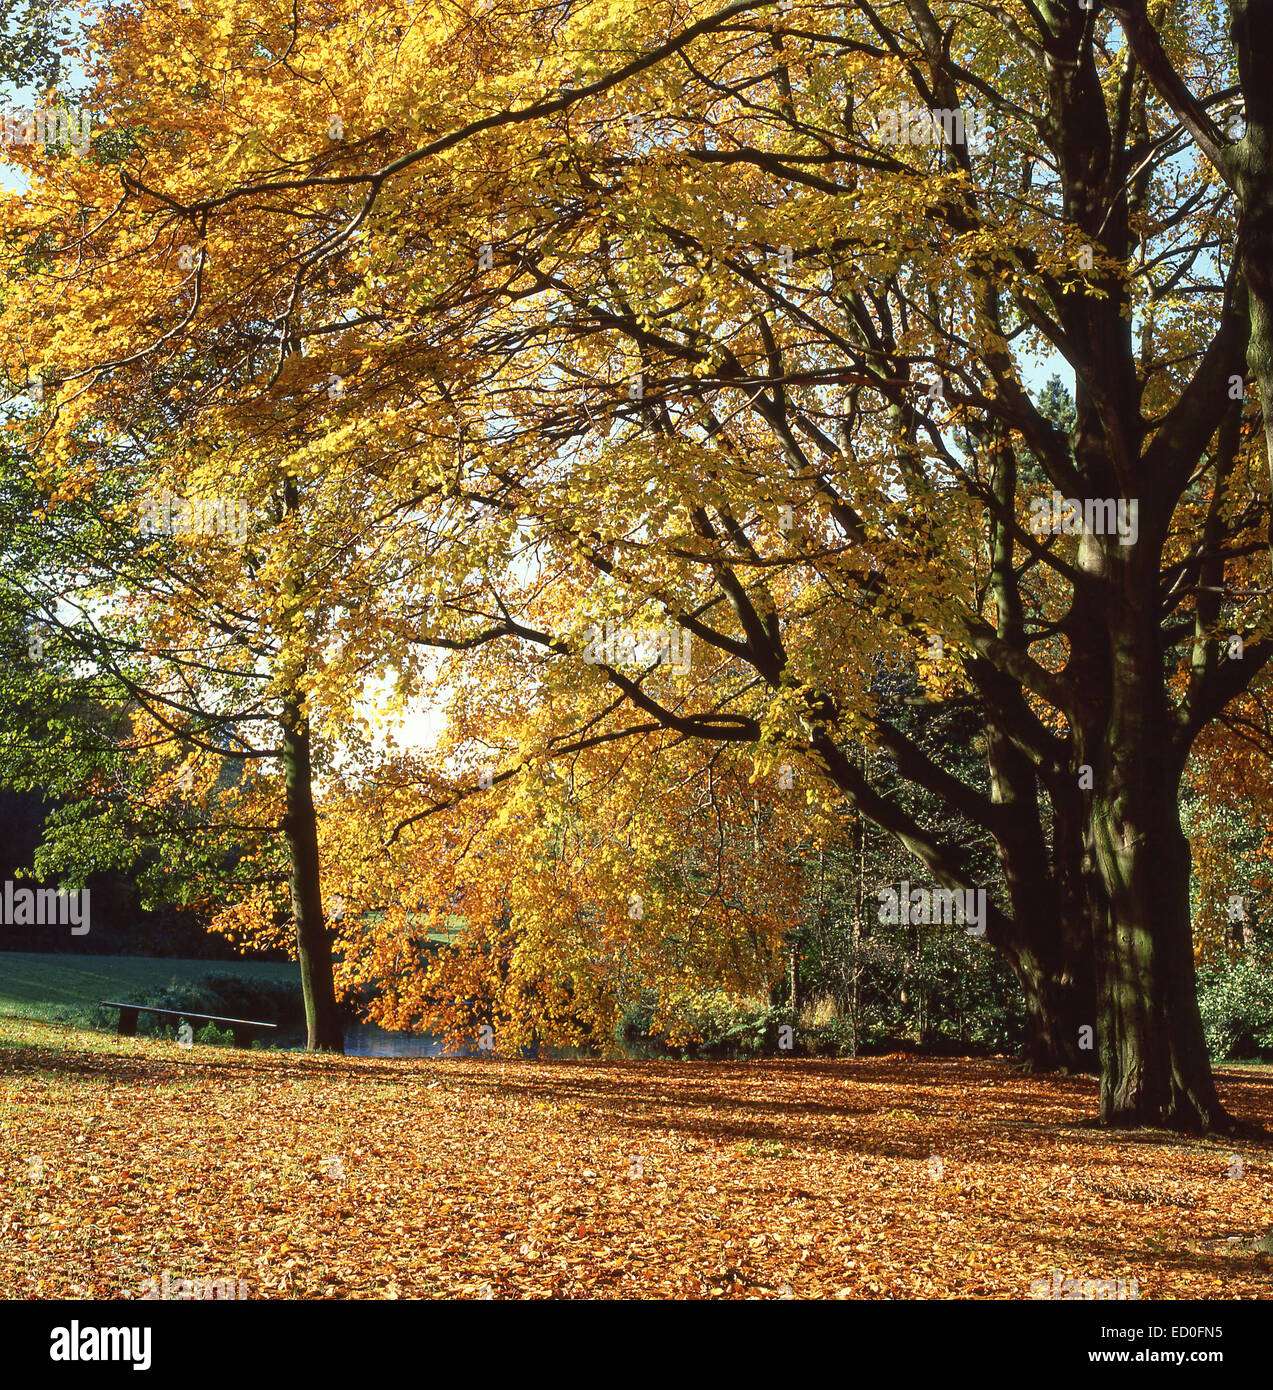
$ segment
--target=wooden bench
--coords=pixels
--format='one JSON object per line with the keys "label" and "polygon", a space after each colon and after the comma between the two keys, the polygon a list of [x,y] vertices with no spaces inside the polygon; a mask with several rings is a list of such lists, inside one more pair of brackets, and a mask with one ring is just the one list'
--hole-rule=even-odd
{"label": "wooden bench", "polygon": [[251,1040],[251,1031],[255,1029],[275,1029],[279,1025],[265,1022],[221,1017],[183,1010],[168,1009],[103,1000],[98,1002],[101,1006],[119,1009],[117,1036],[135,1036],[139,1011],[175,1018],[229,1026],[233,1034],[236,1047],[247,1048]]}

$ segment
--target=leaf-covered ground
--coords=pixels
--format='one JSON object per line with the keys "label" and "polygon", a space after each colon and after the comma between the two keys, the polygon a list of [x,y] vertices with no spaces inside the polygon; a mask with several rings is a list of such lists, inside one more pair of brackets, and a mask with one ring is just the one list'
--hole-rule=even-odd
{"label": "leaf-covered ground", "polygon": [[[1273,1142],[1182,1140],[1162,1133],[1115,1134],[1081,1126],[1095,1100],[1089,1080],[1022,1077],[1001,1063],[891,1059],[690,1064],[339,1059],[175,1046],[8,1022],[0,1026],[0,1296],[139,1297],[145,1278],[244,1280],[247,1297],[1029,1297],[1031,1281],[1052,1275],[1137,1279],[1141,1298],[1270,1296],[1273,1257],[1252,1251],[1251,1238],[1273,1223]],[[1273,1116],[1273,1072],[1229,1070],[1221,1089],[1234,1114],[1267,1124]]]}

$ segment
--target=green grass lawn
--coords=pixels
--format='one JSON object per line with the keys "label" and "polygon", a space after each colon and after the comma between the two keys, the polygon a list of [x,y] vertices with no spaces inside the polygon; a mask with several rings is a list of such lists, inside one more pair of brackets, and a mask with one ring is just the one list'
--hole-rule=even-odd
{"label": "green grass lawn", "polygon": [[274,983],[295,984],[298,970],[294,964],[167,958],[96,956],[50,953],[0,952],[0,1017],[20,1017],[92,1027],[98,999],[128,1001],[145,991],[191,981],[212,974],[264,979]]}

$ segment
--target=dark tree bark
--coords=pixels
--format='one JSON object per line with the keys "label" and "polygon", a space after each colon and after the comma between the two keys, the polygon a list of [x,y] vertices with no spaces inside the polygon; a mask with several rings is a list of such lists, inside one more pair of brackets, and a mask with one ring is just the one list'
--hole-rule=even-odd
{"label": "dark tree bark", "polygon": [[344,1053],[343,1027],[335,992],[331,940],[323,916],[316,816],[313,799],[309,728],[297,700],[285,701],[282,733],[286,796],[286,813],[283,827],[291,857],[290,885],[298,955],[307,1023],[307,1050]]}
{"label": "dark tree bark", "polygon": [[[1237,57],[1246,121],[1245,134],[1230,153],[1233,180],[1241,210],[1237,247],[1248,297],[1250,333],[1247,355],[1248,370],[1256,382],[1262,400],[1266,451],[1273,485],[1273,79],[1273,7],[1265,0],[1233,0],[1231,35]],[[1270,519],[1269,547],[1273,557],[1273,523]]]}
{"label": "dark tree bark", "polygon": [[1098,924],[1096,947],[1099,981],[1101,1068],[1100,1119],[1110,1125],[1150,1124],[1200,1132],[1231,1127],[1214,1087],[1197,1001],[1189,904],[1190,847],[1179,826],[1175,787],[1159,778],[1151,803],[1135,791],[1094,798],[1091,827],[1094,848],[1109,895],[1109,908]]}
{"label": "dark tree bark", "polygon": [[[1097,1066],[1097,1048],[1083,1046],[1082,1026],[1095,1027],[1095,981],[1089,919],[1080,882],[1082,846],[1076,819],[1077,801],[1054,791],[1053,844],[1046,843],[1040,807],[1040,780],[1035,759],[1024,750],[1034,731],[1018,685],[991,664],[979,663],[974,673],[985,704],[984,732],[992,802],[1005,812],[994,830],[1007,892],[1011,923],[997,939],[1022,990],[1025,1004],[1024,1066],[1033,1071],[1095,1071]],[[1011,517],[1017,485],[1017,458],[1004,432],[988,434],[982,441],[991,462],[991,493],[997,508],[989,521],[988,556],[996,617],[996,636],[1005,648],[1026,654],[1025,609],[1015,565]]]}
{"label": "dark tree bark", "polygon": [[1156,621],[1145,622],[1146,609],[1155,614],[1157,565],[1146,566],[1134,554],[1125,559],[1093,539],[1084,542],[1086,563],[1102,569],[1110,581],[1111,600],[1105,627],[1112,636],[1109,700],[1098,723],[1080,733],[1080,744],[1092,769],[1093,788],[1086,802],[1086,834],[1099,888],[1094,918],[1102,1065],[1100,1118],[1108,1124],[1158,1124],[1199,1132],[1230,1124],[1215,1091],[1197,1003],[1190,904],[1191,852],[1179,820],[1180,783],[1187,751],[1170,717],[1164,685],[1164,655]]}

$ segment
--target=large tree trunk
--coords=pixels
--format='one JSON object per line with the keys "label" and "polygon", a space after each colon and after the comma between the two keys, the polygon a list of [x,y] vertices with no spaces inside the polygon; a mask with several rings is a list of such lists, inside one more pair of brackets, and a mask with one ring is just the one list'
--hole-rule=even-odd
{"label": "large tree trunk", "polygon": [[1028,944],[1011,963],[1025,999],[1025,1035],[1022,1060],[1028,1070],[1094,1073],[1098,1070],[1098,1050],[1084,1047],[1084,1026],[1094,1028],[1097,1017],[1093,955],[1088,935],[1081,958],[1067,957],[1059,945],[1042,957]]}
{"label": "large tree trunk", "polygon": [[[1096,973],[1088,899],[1082,888],[1081,847],[1067,834],[1058,815],[1050,859],[1039,822],[1032,786],[1029,797],[1004,798],[1013,810],[1013,832],[1000,837],[1000,850],[1012,920],[1006,934],[994,943],[1003,950],[1023,993],[1025,1005],[1024,1065],[1032,1071],[1096,1072],[1098,1064],[1097,1049],[1083,1045],[1096,1021]],[[991,762],[1004,770],[995,755]],[[995,776],[1001,787],[1006,779]]]}
{"label": "large tree trunk", "polygon": [[1071,896],[1069,884],[1078,866],[1064,862],[1055,849],[1050,865],[1041,847],[1019,843],[1002,856],[1012,916],[1007,934],[997,941],[1023,993],[1025,1009],[1025,1034],[1022,1060],[1027,1070],[1093,1073],[1099,1068],[1096,1048],[1085,1046],[1084,1027],[1094,1030],[1097,1018],[1095,961],[1091,921],[1081,898]]}
{"label": "large tree trunk", "polygon": [[1215,1090],[1197,1002],[1190,905],[1191,854],[1179,820],[1179,787],[1188,747],[1169,717],[1153,575],[1133,556],[1121,557],[1085,536],[1082,555],[1089,571],[1103,567],[1110,582],[1105,636],[1109,643],[1108,693],[1099,727],[1082,730],[1079,742],[1093,777],[1086,805],[1086,836],[1096,873],[1097,909],[1094,913],[1101,1061],[1100,1119],[1109,1125],[1157,1125],[1190,1132],[1231,1127]]}
{"label": "large tree trunk", "polygon": [[291,854],[291,896],[307,1025],[307,1051],[344,1052],[343,1028],[335,993],[331,941],[323,919],[316,816],[313,800],[309,728],[297,702],[288,700],[284,707],[283,740],[286,793],[286,814],[283,826]]}
{"label": "large tree trunk", "polygon": [[[1027,1055],[1037,1057],[1036,1066],[1093,1074],[1099,1072],[1099,1051],[1091,1042],[1098,1019],[1091,872],[1085,851],[1082,800],[1076,789],[1068,786],[1052,790],[1052,831],[1049,869],[1036,893],[1031,936],[1042,977],[1038,988],[1037,1017],[1032,1026],[1027,995]],[[1028,903],[1017,910],[1029,914]],[[1037,1036],[1031,1041],[1031,1026]]]}
{"label": "large tree trunk", "polygon": [[1145,801],[1118,786],[1094,798],[1089,825],[1093,848],[1108,895],[1107,910],[1098,918],[1096,947],[1099,981],[1099,1034],[1102,1060],[1100,1114],[1103,1123],[1118,1125],[1149,1124],[1196,1132],[1230,1127],[1215,1090],[1197,1002],[1189,901],[1190,846],[1179,825],[1176,780],[1159,776],[1157,794]]}

